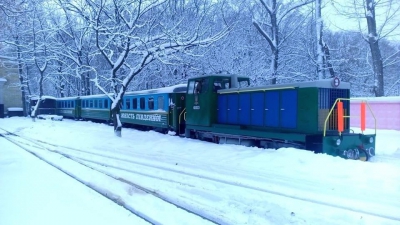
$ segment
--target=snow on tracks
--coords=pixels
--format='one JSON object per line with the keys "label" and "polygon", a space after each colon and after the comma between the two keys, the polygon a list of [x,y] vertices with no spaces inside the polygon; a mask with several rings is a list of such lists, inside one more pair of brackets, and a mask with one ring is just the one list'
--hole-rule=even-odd
{"label": "snow on tracks", "polygon": [[139,217],[152,224],[186,224],[186,221],[190,221],[191,224],[214,224],[216,223],[201,216],[189,212],[183,208],[173,204],[169,203],[149,192],[139,186],[120,178],[113,177],[84,166],[80,163],[73,160],[73,158],[63,157],[50,151],[40,143],[20,137],[9,132],[2,132],[1,136],[12,142],[27,151],[85,185],[89,187],[123,207],[127,209]]}

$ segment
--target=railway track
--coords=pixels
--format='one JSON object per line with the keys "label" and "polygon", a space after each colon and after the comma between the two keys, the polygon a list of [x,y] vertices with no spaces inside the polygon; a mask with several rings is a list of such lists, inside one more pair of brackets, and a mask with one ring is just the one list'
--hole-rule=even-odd
{"label": "railway track", "polygon": [[[190,178],[202,179],[206,182],[212,182],[224,185],[247,189],[249,191],[265,193],[284,197],[311,203],[364,214],[387,219],[393,221],[400,221],[400,217],[395,216],[382,213],[376,213],[371,210],[367,210],[338,203],[315,199],[312,199],[300,194],[288,194],[285,190],[281,191],[277,191],[276,189],[258,186],[249,182],[236,182],[234,178],[230,179],[212,176],[190,172],[184,172],[173,168],[135,161],[131,159],[126,159],[114,156],[72,148],[65,146],[61,146],[37,140],[16,136],[15,134],[9,133],[11,136],[19,138],[29,142],[39,148],[53,151],[79,163],[120,181],[131,185],[147,193],[152,194],[163,199],[163,200],[174,204],[173,200],[167,196],[160,194],[156,191],[131,182],[129,178],[123,178],[109,171],[110,169],[122,171],[151,179],[155,179],[163,181],[167,183],[173,183],[181,185],[186,185],[190,186]],[[281,185],[288,185],[287,180],[281,177],[274,177],[271,173],[272,181]],[[223,224],[229,222],[218,219],[216,216],[208,216],[210,222]],[[105,163],[104,159],[117,161],[117,164]],[[166,172],[174,175],[165,177]],[[161,174],[165,176],[156,176],[155,174]],[[193,208],[186,211],[193,212]],[[94,155],[98,159],[93,159]],[[188,180],[188,182],[183,182],[183,180]],[[185,205],[181,207],[185,210]],[[175,179],[171,177],[179,177]],[[257,179],[257,175],[253,178]],[[177,208],[180,205],[176,204]],[[147,173],[142,171],[148,171]]]}
{"label": "railway track", "polygon": [[[93,190],[129,211],[140,218],[151,224],[163,224],[163,218],[154,218],[154,215],[149,215],[142,211],[139,206],[122,201],[117,193],[113,193],[86,180],[82,178],[78,175],[60,166],[48,159],[40,153],[31,149],[35,148],[48,151],[49,149],[31,139],[20,137],[20,136],[0,128],[0,130],[5,131],[5,134],[0,133],[0,137],[4,138],[33,155],[37,158],[46,163]],[[161,208],[175,208],[175,211],[182,211],[193,216],[190,217],[197,217],[198,219],[203,221],[202,224],[221,224],[221,223],[199,212],[195,212],[161,195],[156,192],[142,186],[126,179],[103,172],[83,163],[67,154],[58,151],[50,150],[53,154],[58,154],[83,166],[96,171],[116,181],[129,186],[129,192],[142,192],[155,198],[167,205]],[[19,138],[29,143],[16,140]],[[183,221],[184,224],[187,224]]]}

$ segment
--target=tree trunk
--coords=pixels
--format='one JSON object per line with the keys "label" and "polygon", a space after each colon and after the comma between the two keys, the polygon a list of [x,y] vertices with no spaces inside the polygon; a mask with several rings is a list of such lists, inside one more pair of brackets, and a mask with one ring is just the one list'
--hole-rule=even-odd
{"label": "tree trunk", "polygon": [[120,120],[120,109],[121,103],[119,100],[115,107],[112,108],[112,114],[114,130],[114,134],[118,137],[122,137],[122,124]]}
{"label": "tree trunk", "polygon": [[272,42],[271,40],[272,45],[270,45],[273,56],[271,72],[272,80],[271,79],[271,84],[276,84],[277,82],[278,70],[279,54],[279,50],[278,46],[279,42],[279,27],[277,17],[277,5],[276,0],[272,0],[272,6],[273,12],[270,16],[271,22],[271,26]]}
{"label": "tree trunk", "polygon": [[375,14],[375,0],[366,0],[366,16],[368,27],[368,42],[370,47],[372,59],[373,68],[374,76],[374,92],[376,97],[384,96],[384,83],[383,64],[380,50],[379,45],[379,39],[377,33]]}
{"label": "tree trunk", "polygon": [[277,83],[278,67],[279,54],[279,50],[277,49],[275,49],[274,53],[273,51],[273,56],[271,64],[271,68],[272,74],[271,73],[272,78],[271,80],[271,84],[275,84]]}
{"label": "tree trunk", "polygon": [[21,99],[23,107],[23,115],[25,116],[27,115],[26,100],[25,82],[24,79],[22,65],[21,54],[18,49],[18,70],[20,83],[21,87],[20,86],[21,94]]}
{"label": "tree trunk", "polygon": [[40,106],[41,101],[41,97],[40,96],[38,100],[35,105],[36,106],[34,106],[30,116],[31,116],[33,122],[36,122],[36,118],[38,114],[38,110]]}
{"label": "tree trunk", "polygon": [[325,64],[324,59],[325,57],[323,47],[324,49],[323,34],[323,22],[321,14],[321,0],[315,0],[315,15],[316,25],[317,45],[317,69],[318,79],[320,80],[325,78]]}

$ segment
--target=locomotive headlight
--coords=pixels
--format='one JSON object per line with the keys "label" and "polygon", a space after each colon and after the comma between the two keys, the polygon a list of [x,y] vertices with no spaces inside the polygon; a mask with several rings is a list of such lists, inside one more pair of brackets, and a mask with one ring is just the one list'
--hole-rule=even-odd
{"label": "locomotive headlight", "polygon": [[372,137],[369,138],[369,143],[373,144],[372,143],[374,142],[374,138]]}
{"label": "locomotive headlight", "polygon": [[374,156],[375,154],[374,153],[374,149],[375,148],[371,147],[370,148],[366,150],[368,150],[367,154],[368,152],[369,156]]}
{"label": "locomotive headlight", "polygon": [[339,146],[341,143],[341,139],[337,139],[336,141],[336,145]]}

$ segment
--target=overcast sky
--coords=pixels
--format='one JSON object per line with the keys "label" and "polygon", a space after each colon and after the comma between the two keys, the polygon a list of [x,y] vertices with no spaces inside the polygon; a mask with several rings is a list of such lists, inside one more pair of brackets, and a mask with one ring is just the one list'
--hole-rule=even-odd
{"label": "overcast sky", "polygon": [[[345,15],[340,14],[346,11],[349,12],[354,11],[354,7],[350,7],[353,1],[343,0],[333,0],[336,2],[334,3],[330,0],[325,0],[325,6],[322,13],[325,17],[325,26],[332,30],[336,31],[343,30],[352,30],[359,31],[359,21],[360,23],[364,33],[367,31],[366,26],[366,21],[365,17],[360,19],[352,18]],[[376,10],[377,25],[378,29],[383,23],[387,17],[387,12],[394,12],[396,8],[399,9],[400,7],[400,2],[396,2],[399,0],[394,1],[395,5],[390,9],[390,11],[388,7],[377,6]],[[400,19],[400,11],[390,20],[390,22],[385,26],[386,30],[393,29],[396,25],[398,26]],[[400,40],[400,27],[397,27],[391,34],[388,38],[393,40]],[[338,9],[342,9],[346,9],[341,12],[338,12]],[[359,12],[364,13],[363,9],[359,9]],[[357,1],[363,1],[359,0]],[[363,14],[360,15],[363,16]]]}

